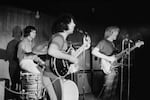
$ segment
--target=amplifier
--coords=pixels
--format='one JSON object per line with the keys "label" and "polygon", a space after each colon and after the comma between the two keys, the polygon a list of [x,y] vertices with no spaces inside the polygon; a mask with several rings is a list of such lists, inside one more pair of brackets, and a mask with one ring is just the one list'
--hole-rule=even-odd
{"label": "amplifier", "polygon": [[77,85],[77,86],[79,90],[79,94],[87,93],[91,93],[91,72],[77,72],[79,73],[75,73],[74,76],[74,80]]}

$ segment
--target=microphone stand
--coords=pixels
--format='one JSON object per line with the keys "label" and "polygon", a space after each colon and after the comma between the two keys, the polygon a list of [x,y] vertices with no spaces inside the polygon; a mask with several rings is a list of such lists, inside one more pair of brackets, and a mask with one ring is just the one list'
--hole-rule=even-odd
{"label": "microphone stand", "polygon": [[129,49],[128,56],[128,84],[127,85],[128,87],[127,90],[128,88],[127,93],[127,100],[129,100],[130,94],[130,50],[131,44],[130,43],[132,42],[129,42],[128,45],[128,51]]}
{"label": "microphone stand", "polygon": [[[82,81],[83,79],[83,85],[82,83],[83,88],[82,86],[83,94],[83,100],[85,100],[85,76],[83,76],[82,79],[83,77]],[[84,63],[83,74],[85,75],[85,71],[86,63],[86,54],[84,49],[83,53],[84,59]],[[84,34],[85,37],[87,34]]]}
{"label": "microphone stand", "polygon": [[[82,88],[83,89],[83,100],[85,100],[85,76],[86,76],[86,71],[85,71],[85,68],[86,68],[86,51],[85,50],[83,51],[83,56],[84,56],[84,68],[83,68],[83,73],[85,75],[83,78],[83,87]],[[87,32],[84,32],[84,35],[86,37],[88,36],[88,33]],[[84,48],[85,49],[85,48]]]}
{"label": "microphone stand", "polygon": [[[120,100],[122,100],[123,87],[123,64],[124,60],[122,56],[121,63],[122,61],[121,70],[121,77],[120,81],[121,79],[120,88]],[[124,50],[124,47],[126,39],[125,38],[122,42],[122,50]]]}
{"label": "microphone stand", "polygon": [[[128,63],[127,61],[128,65],[127,63],[128,69],[127,77],[128,75],[127,82],[128,82],[127,85],[128,86],[127,89],[127,100],[129,100],[130,94],[130,50],[131,44],[133,41],[132,40],[124,39],[122,42],[122,50],[126,49],[124,48],[125,46],[125,40],[128,44],[127,43],[128,49],[127,55],[128,57]],[[120,91],[120,100],[124,99],[123,98],[123,80],[124,74],[123,76],[124,72],[123,68],[124,66],[124,59],[122,56],[122,59],[121,63],[122,61],[121,72],[121,78]]]}
{"label": "microphone stand", "polygon": [[[85,100],[85,76],[83,76],[82,75],[83,80],[82,78],[83,82],[82,85],[83,87],[82,86],[83,94],[83,100]],[[83,54],[82,58],[84,55],[84,67],[82,73],[85,75],[85,71],[86,63],[86,54],[84,49]],[[86,36],[87,38],[88,34],[87,32],[82,30],[78,28],[77,31],[82,34],[83,34],[85,38]]]}

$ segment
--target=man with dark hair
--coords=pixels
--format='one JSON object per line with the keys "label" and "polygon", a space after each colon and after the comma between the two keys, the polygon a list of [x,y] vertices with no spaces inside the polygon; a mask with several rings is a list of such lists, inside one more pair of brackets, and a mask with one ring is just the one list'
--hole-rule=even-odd
{"label": "man with dark hair", "polygon": [[40,72],[37,68],[37,64],[33,62],[35,61],[33,60],[37,60],[40,58],[36,55],[31,54],[33,53],[33,52],[32,48],[34,47],[33,40],[36,36],[36,31],[35,27],[31,26],[27,26],[24,30],[24,38],[19,44],[18,49],[18,53],[17,55],[19,59],[20,63],[20,67],[25,70],[32,73],[39,74]]}
{"label": "man with dark hair", "polygon": [[[76,25],[75,20],[73,16],[69,14],[65,14],[57,18],[56,20],[52,26],[52,34],[53,34],[48,45],[48,50],[47,52],[50,58],[49,68],[46,68],[44,74],[50,77],[54,82],[54,87],[59,90],[62,89],[62,92],[63,93],[60,93],[61,91],[57,91],[57,94],[63,94],[62,95],[62,97],[61,97],[58,95],[58,98],[62,100],[64,99],[67,100],[72,96],[71,93],[72,92],[68,92],[71,94],[64,95],[63,91],[64,87],[63,85],[64,79],[63,81],[65,74],[62,78],[61,75],[56,74],[55,72],[58,72],[55,70],[54,72],[54,68],[55,69],[53,65],[58,64],[59,67],[58,70],[65,68],[67,68],[67,66],[64,66],[59,65],[59,62],[54,63],[54,59],[67,60],[72,63],[72,64],[77,65],[78,63],[78,58],[75,56],[71,54],[67,53],[67,51],[69,47],[68,41],[67,40],[69,35],[73,34]],[[76,66],[74,67],[68,66],[69,67],[68,72],[71,73],[72,73],[78,70],[78,67]],[[77,95],[77,97],[75,98],[70,98],[73,100],[78,100],[78,95],[79,94],[75,92],[72,94]],[[86,37],[87,42],[89,40],[91,39],[88,37]],[[86,48],[90,47],[90,42],[89,45],[85,45],[88,47]],[[63,74],[63,71],[59,71],[62,72]],[[61,80],[56,80],[59,79]],[[70,91],[72,91],[71,89]]]}
{"label": "man with dark hair", "polygon": [[[42,81],[45,88],[46,88],[51,99],[52,100],[57,100],[57,98],[55,94],[55,92],[53,88],[52,84],[49,78],[49,77],[44,76],[43,74],[44,73],[40,71],[43,71],[39,69],[39,67],[38,63],[40,63],[41,65],[45,65],[45,63],[39,56],[38,58],[38,53],[40,53],[35,50],[33,50],[34,45],[33,40],[35,39],[36,35],[36,28],[33,26],[26,26],[24,30],[24,38],[19,44],[18,48],[18,52],[17,56],[19,59],[20,64],[19,62],[21,69],[22,69],[30,73],[36,74],[34,75],[41,74],[42,76]],[[36,61],[37,63],[35,63]]]}

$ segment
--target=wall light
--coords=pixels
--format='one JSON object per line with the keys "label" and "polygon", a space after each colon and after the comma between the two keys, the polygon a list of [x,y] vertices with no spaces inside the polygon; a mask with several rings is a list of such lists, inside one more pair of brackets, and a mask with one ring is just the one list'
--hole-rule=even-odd
{"label": "wall light", "polygon": [[40,18],[40,14],[39,11],[36,11],[35,18],[38,19]]}

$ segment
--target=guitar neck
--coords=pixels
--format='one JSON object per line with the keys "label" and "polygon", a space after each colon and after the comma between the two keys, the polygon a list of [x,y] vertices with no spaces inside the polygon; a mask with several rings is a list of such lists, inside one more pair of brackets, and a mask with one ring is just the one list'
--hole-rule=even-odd
{"label": "guitar neck", "polygon": [[131,51],[132,51],[137,47],[135,46],[134,46],[130,48],[127,48],[118,54],[116,55],[117,59],[120,59],[123,55],[124,54],[130,50]]}
{"label": "guitar neck", "polygon": [[77,49],[73,55],[75,56],[73,57],[78,57],[84,50],[85,52],[85,47],[84,49],[85,45],[83,44],[82,46]]}

